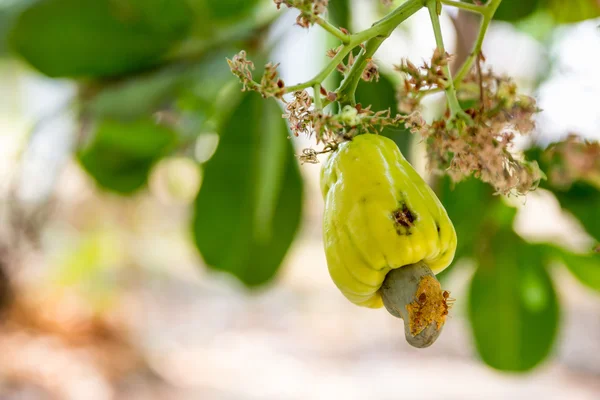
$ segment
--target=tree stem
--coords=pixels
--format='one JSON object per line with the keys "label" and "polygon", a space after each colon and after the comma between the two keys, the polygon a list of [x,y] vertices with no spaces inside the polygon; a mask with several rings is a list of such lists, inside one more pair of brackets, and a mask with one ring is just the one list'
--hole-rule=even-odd
{"label": "tree stem", "polygon": [[[457,98],[455,89],[449,65],[446,62],[446,66],[441,67],[447,79],[447,85],[445,89],[445,93],[452,118],[459,114],[463,113]],[[427,0],[427,5],[436,41],[437,48],[442,55],[446,54],[444,46],[439,18],[437,10],[438,0]]]}
{"label": "tree stem", "polygon": [[351,36],[351,44],[355,43],[358,45],[366,41],[364,48],[362,49],[350,71],[337,90],[338,100],[341,105],[348,104],[355,105],[355,92],[364,70],[370,60],[381,45],[391,34],[396,27],[424,6],[424,0],[408,0],[385,17],[372,25],[372,27]]}
{"label": "tree stem", "polygon": [[344,46],[332,59],[315,77],[308,81],[303,83],[291,86],[286,86],[286,93],[292,92],[310,87],[316,84],[321,84],[336,68],[344,59],[356,45],[351,43]]}
{"label": "tree stem", "polygon": [[476,41],[471,52],[457,73],[454,82],[456,86],[460,86],[462,81],[470,70],[477,57],[480,52],[487,29],[496,11],[502,0],[491,0],[484,6],[485,10],[483,14],[479,31]]}
{"label": "tree stem", "polygon": [[441,3],[445,5],[451,6],[462,9],[466,11],[472,12],[474,13],[485,14],[486,10],[486,6],[479,5],[475,4],[467,3],[455,0],[440,0]]}
{"label": "tree stem", "polygon": [[324,19],[317,15],[315,22],[319,25],[325,30],[337,38],[343,43],[346,44],[350,43],[351,39],[350,35],[344,33],[339,29],[334,26]]}
{"label": "tree stem", "polygon": [[321,87],[320,83],[317,83],[313,85],[313,94],[315,107],[317,110],[321,110],[323,106],[320,91],[320,87]]}

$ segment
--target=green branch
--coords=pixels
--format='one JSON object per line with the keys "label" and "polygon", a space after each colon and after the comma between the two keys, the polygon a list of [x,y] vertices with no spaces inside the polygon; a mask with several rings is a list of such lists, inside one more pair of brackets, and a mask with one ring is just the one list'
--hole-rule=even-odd
{"label": "green branch", "polygon": [[352,40],[361,43],[377,36],[389,36],[395,28],[412,15],[425,6],[425,0],[408,0],[400,6],[380,20],[375,23],[369,28],[351,36]]}
{"label": "green branch", "polygon": [[[445,92],[452,118],[463,113],[457,98],[455,89],[448,63],[446,63],[442,68],[448,82],[445,88]],[[427,5],[436,41],[437,48],[442,55],[446,54],[444,46],[439,18],[437,10],[438,0],[428,0]]]}
{"label": "green branch", "polygon": [[479,5],[475,4],[460,2],[462,1],[452,0],[440,0],[441,3],[445,5],[451,6],[467,11],[481,14],[485,14],[486,6]]}
{"label": "green branch", "polygon": [[339,29],[334,26],[324,19],[318,16],[315,19],[315,23],[337,38],[343,43],[346,44],[350,43],[350,35],[346,34]]}
{"label": "green branch", "polygon": [[320,91],[321,84],[317,83],[313,85],[313,88],[314,94],[313,94],[315,106],[316,109],[321,110],[323,106]]}
{"label": "green branch", "polygon": [[368,63],[382,43],[386,40],[388,36],[378,36],[368,41],[365,46],[360,52],[347,76],[342,82],[337,91],[338,96],[337,99],[341,106],[348,104],[355,105],[355,92],[359,83],[362,78],[362,74]]}
{"label": "green branch", "polygon": [[502,0],[490,0],[484,7],[483,17],[481,23],[478,35],[475,43],[471,52],[457,73],[454,82],[458,87],[472,67],[477,57],[480,53],[484,38],[490,23],[496,11]]}
{"label": "green branch", "polygon": [[308,81],[303,83],[291,86],[286,86],[286,93],[292,92],[310,87],[316,84],[321,84],[336,68],[344,59],[356,45],[351,42],[343,47],[332,59],[315,77]]}
{"label": "green branch", "polygon": [[355,104],[355,92],[364,70],[370,60],[381,45],[391,34],[395,28],[424,6],[424,0],[408,0],[384,18],[372,25],[372,27],[351,36],[351,44],[355,43],[358,45],[366,41],[365,47],[361,50],[350,71],[337,90],[338,100],[341,105],[348,104]]}
{"label": "green branch", "polygon": [[[346,35],[325,21],[319,18],[316,22],[342,41],[347,40],[346,44],[343,47],[329,63],[324,67],[322,71],[309,81],[295,85],[286,87],[286,93],[292,92],[310,87],[316,84],[321,84],[336,68],[353,49],[366,42],[364,49],[362,50],[347,76],[337,90],[338,98],[342,98],[345,103],[354,103],[354,93],[364,70],[369,60],[384,41],[396,27],[424,6],[424,0],[408,0],[385,17],[373,24],[370,28],[352,35]],[[322,25],[319,21],[323,21]]]}

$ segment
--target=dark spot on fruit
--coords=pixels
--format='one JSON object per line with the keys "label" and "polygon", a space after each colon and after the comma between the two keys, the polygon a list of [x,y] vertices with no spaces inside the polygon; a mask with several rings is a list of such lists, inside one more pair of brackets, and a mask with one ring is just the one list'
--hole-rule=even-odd
{"label": "dark spot on fruit", "polygon": [[440,232],[440,226],[436,221],[436,227],[438,235]]}
{"label": "dark spot on fruit", "polygon": [[416,216],[412,212],[404,202],[399,209],[395,210],[392,214],[396,227],[397,234],[405,234],[409,235],[411,234],[409,229],[414,225],[414,221],[416,220]]}

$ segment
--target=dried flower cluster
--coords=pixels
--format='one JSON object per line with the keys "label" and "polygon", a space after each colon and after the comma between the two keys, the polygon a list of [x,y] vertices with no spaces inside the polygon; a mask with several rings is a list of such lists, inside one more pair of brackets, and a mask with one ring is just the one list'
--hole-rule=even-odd
{"label": "dried flower cluster", "polygon": [[[369,82],[373,81],[379,82],[379,69],[376,63],[372,59],[368,59],[367,65],[361,74],[361,78],[365,81]],[[336,69],[340,72],[345,75],[350,71],[355,62],[355,58],[354,53],[350,52],[347,58],[346,63],[342,62],[337,65]],[[326,54],[329,58],[333,58],[345,47],[341,45],[336,48],[327,50]],[[359,47],[364,49],[364,44],[361,44]]]}
{"label": "dried flower cluster", "polygon": [[[295,92],[293,100],[286,103],[286,112],[282,117],[288,119],[291,131],[296,136],[302,134],[316,137],[317,144],[321,143],[325,144],[325,151],[335,148],[337,144],[362,133],[377,133],[387,126],[397,126],[403,124],[408,126],[421,127],[424,122],[416,115],[399,115],[392,116],[390,110],[373,112],[370,107],[364,108],[359,104],[355,106],[346,105],[340,113],[334,115],[314,108],[312,98],[306,90]],[[316,155],[324,152],[317,152],[308,148],[301,157],[303,162],[316,162]]]}
{"label": "dried flower cluster", "polygon": [[[347,63],[341,62],[336,67],[337,71],[338,71],[345,75],[348,71],[349,72],[355,61],[355,58],[352,52],[350,52],[347,58]],[[336,48],[328,49],[326,53],[326,56],[333,59],[343,48],[345,46],[341,45]]]}
{"label": "dried flower cluster", "polygon": [[247,59],[246,52],[242,50],[231,59],[226,59],[233,74],[237,76],[243,85],[242,91],[250,90],[259,92],[265,98],[272,97],[281,98],[285,92],[285,86],[283,80],[279,78],[277,70],[278,64],[269,63],[265,65],[263,74],[260,83],[254,81],[252,72],[255,68],[253,62]]}
{"label": "dried flower cluster", "polygon": [[403,86],[399,90],[399,111],[405,113],[410,113],[418,109],[420,99],[427,91],[443,89],[446,87],[447,83],[446,77],[442,69],[447,65],[450,57],[448,53],[442,54],[437,48],[428,64],[425,60],[419,68],[408,60],[403,60],[400,65],[394,66],[395,70],[405,75]]}
{"label": "dried flower cluster", "polygon": [[[283,100],[286,87],[276,72],[277,65],[267,64],[260,83],[253,80],[254,64],[246,58],[246,53],[242,51],[228,61],[232,72],[242,81],[244,90],[256,90],[264,97],[275,97],[284,101],[286,113],[282,116],[288,120],[292,133],[296,136],[302,134],[316,137],[317,144],[323,143],[325,147],[321,153],[307,148],[300,158],[304,162],[316,162],[318,154],[332,150],[341,142],[363,133],[379,133],[384,127],[404,125],[413,132],[417,132],[427,140],[428,164],[431,170],[448,174],[457,181],[472,175],[492,185],[498,193],[505,194],[513,193],[522,194],[536,188],[543,174],[535,162],[528,162],[520,158],[514,153],[513,142],[516,135],[528,135],[534,128],[533,115],[538,111],[534,99],[518,94],[516,85],[509,78],[495,76],[491,70],[482,72],[480,63],[484,56],[478,57],[477,68],[460,83],[457,96],[465,112],[447,116],[428,125],[419,115],[420,101],[425,94],[446,90],[448,85],[444,69],[448,65],[449,55],[436,50],[430,60],[417,67],[406,59],[395,69],[405,75],[405,80],[399,91],[399,114],[393,116],[390,110],[373,112],[370,107],[345,105],[339,114],[331,114],[314,105],[314,100],[306,90],[295,91],[292,101]],[[310,7],[311,13],[325,6],[325,2],[303,0],[275,1],[279,5]],[[591,161],[580,157],[572,170],[559,172],[564,176],[582,176]],[[370,60],[362,74],[362,79],[369,81],[378,79],[378,67]],[[345,63],[337,65],[339,71],[347,73],[354,63],[354,56],[350,53]],[[320,94],[329,102],[335,101],[338,95],[321,87]],[[340,48],[328,51],[329,57],[335,57]],[[570,146],[569,154],[578,154]]]}
{"label": "dried flower cluster", "polygon": [[329,0],[273,0],[279,10],[281,5],[285,5],[289,8],[294,8],[299,9],[300,13],[296,20],[297,24],[302,27],[307,28],[314,24],[316,18],[326,12]]}
{"label": "dried flower cluster", "polygon": [[[483,74],[479,68],[466,78],[459,93],[465,110],[469,117],[460,115],[451,120],[442,119],[421,127],[420,132],[427,140],[428,164],[431,170],[447,173],[456,181],[472,175],[492,185],[498,193],[505,194],[513,193],[524,194],[536,188],[543,174],[535,162],[529,162],[519,159],[513,151],[513,142],[516,135],[528,135],[534,128],[533,115],[538,111],[534,99],[517,93],[516,85],[509,78],[497,77],[489,70]],[[418,94],[413,93],[413,97],[418,99]]]}
{"label": "dried flower cluster", "polygon": [[600,188],[600,143],[587,141],[571,134],[563,141],[553,144],[547,148],[542,157],[549,165],[548,175],[553,184],[560,187],[567,188],[576,181],[585,181]]}
{"label": "dried flower cluster", "polygon": [[379,81],[379,71],[378,67],[372,59],[369,59],[366,67],[362,73],[361,77],[364,81],[369,82],[370,82],[374,80],[377,82]]}

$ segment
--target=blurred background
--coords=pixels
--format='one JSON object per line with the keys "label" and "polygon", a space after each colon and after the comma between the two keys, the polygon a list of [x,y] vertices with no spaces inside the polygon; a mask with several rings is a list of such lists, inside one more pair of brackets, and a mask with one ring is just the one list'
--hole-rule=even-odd
{"label": "blurred background", "polygon": [[[322,198],[319,189],[319,165],[300,165],[292,155],[315,144],[305,137],[290,138],[273,102],[242,95],[224,60],[245,48],[261,66],[269,60],[281,63],[280,73],[287,85],[308,80],[324,66],[326,49],[338,46],[318,25],[307,30],[294,25],[297,12],[267,1],[215,0],[125,0],[0,0],[0,400],[71,399],[75,400],[160,399],[270,400],[297,399],[600,399],[600,261],[587,253],[599,242],[600,196],[598,186],[587,182],[560,189],[549,184],[525,197],[501,198],[475,180],[456,185],[454,192],[444,179],[432,181],[456,225],[461,243],[456,261],[441,279],[457,301],[440,338],[430,349],[414,350],[404,340],[402,323],[384,311],[358,308],[342,297],[328,275],[321,239]],[[482,52],[496,73],[513,77],[522,92],[535,97],[540,108],[535,135],[517,142],[522,149],[540,149],[573,133],[591,140],[600,139],[600,78],[600,2],[589,0],[562,2],[548,0],[504,1],[486,36]],[[394,88],[401,78],[388,72],[405,56],[416,64],[430,58],[435,44],[425,9],[401,25],[375,56],[383,75],[378,83],[359,87],[359,98],[382,109],[396,107]],[[478,17],[445,7],[441,17],[446,46],[458,62],[466,57],[478,31]],[[374,0],[329,0],[332,22],[356,32],[369,26],[390,9]],[[424,145],[404,130],[388,131],[425,177]],[[496,276],[481,254],[488,240],[514,256]],[[481,221],[506,214],[510,240],[501,243]],[[434,96],[426,102],[425,118],[436,118],[443,110],[443,98]]]}

